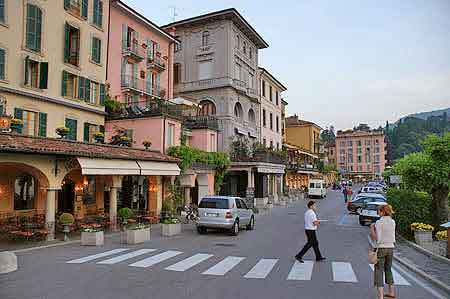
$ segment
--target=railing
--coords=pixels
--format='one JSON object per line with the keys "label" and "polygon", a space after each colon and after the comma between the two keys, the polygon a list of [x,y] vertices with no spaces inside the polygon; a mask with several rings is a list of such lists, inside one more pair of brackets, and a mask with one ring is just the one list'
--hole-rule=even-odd
{"label": "railing", "polygon": [[247,83],[243,81],[237,79],[233,79],[233,86],[236,88],[244,91],[247,92]]}
{"label": "railing", "polygon": [[206,129],[219,130],[219,123],[217,118],[213,116],[187,116],[184,122],[184,126],[188,129]]}
{"label": "railing", "polygon": [[122,43],[122,52],[123,54],[132,56],[137,59],[140,60],[142,60],[145,56],[144,50],[142,49],[141,45],[139,45],[137,41],[133,41],[129,43],[125,40]]}
{"label": "railing", "polygon": [[293,162],[286,164],[286,168],[289,170],[300,171],[318,171],[318,169],[315,165],[309,164],[304,164],[292,163]]}
{"label": "railing", "polygon": [[148,58],[147,61],[147,66],[152,68],[156,68],[161,70],[165,70],[166,68],[166,64],[162,61],[161,57],[157,56],[152,57],[154,58]]}
{"label": "railing", "polygon": [[279,156],[272,152],[268,151],[266,152],[257,152],[255,153],[251,156],[240,155],[236,155],[230,154],[230,157],[233,162],[261,162],[279,164],[284,164],[283,158]]}
{"label": "railing", "polygon": [[78,16],[81,16],[81,0],[72,0],[68,2],[67,10],[74,14]]}
{"label": "railing", "polygon": [[258,93],[256,89],[252,88],[247,88],[247,94],[251,97],[258,97]]}
{"label": "railing", "polygon": [[232,83],[231,78],[225,77],[221,77],[219,78],[214,78],[182,83],[175,85],[175,91],[179,92],[183,92],[196,90],[201,89],[206,89],[226,86],[230,86]]}
{"label": "railing", "polygon": [[178,118],[182,119],[182,109],[176,105],[170,103],[164,100],[152,99],[144,101],[140,101],[128,103],[120,103],[117,108],[113,110],[107,107],[106,111],[108,114],[107,119],[121,119],[136,118],[148,116],[152,116],[167,115]]}
{"label": "railing", "polygon": [[160,98],[165,98],[166,94],[165,89],[161,88],[159,85],[153,84],[149,81],[144,80],[133,76],[127,75],[121,75],[121,83],[122,89],[129,89],[137,93],[140,93]]}
{"label": "railing", "polygon": [[197,49],[197,55],[203,55],[213,52],[213,49],[211,45],[207,45],[209,46],[202,46]]}

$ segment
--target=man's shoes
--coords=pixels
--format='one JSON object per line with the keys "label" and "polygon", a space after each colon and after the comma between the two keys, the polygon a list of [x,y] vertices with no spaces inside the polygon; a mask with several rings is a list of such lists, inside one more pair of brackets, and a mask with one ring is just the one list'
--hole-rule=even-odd
{"label": "man's shoes", "polygon": [[303,259],[297,256],[295,256],[295,259],[300,263],[304,263]]}
{"label": "man's shoes", "polygon": [[318,262],[326,260],[326,258],[324,257],[319,257],[321,258],[317,258],[316,261],[318,261]]}

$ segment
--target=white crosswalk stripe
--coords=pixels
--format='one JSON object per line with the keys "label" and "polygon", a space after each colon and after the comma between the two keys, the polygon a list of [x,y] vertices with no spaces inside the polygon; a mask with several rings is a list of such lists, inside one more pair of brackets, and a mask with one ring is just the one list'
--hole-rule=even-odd
{"label": "white crosswalk stripe", "polygon": [[314,263],[313,261],[304,261],[304,263],[300,263],[297,261],[295,261],[294,265],[293,265],[289,274],[288,275],[287,280],[311,280]]}
{"label": "white crosswalk stripe", "polygon": [[338,282],[352,282],[354,283],[359,282],[358,281],[352,267],[350,263],[344,262],[332,262],[333,281]]}
{"label": "white crosswalk stripe", "polygon": [[275,265],[278,261],[278,259],[262,259],[243,277],[248,278],[250,278],[263,279],[267,277],[272,270]]}
{"label": "white crosswalk stripe", "polygon": [[243,257],[239,257],[229,256],[214,266],[210,268],[201,274],[208,275],[212,275],[221,276],[226,274],[227,273],[243,260],[246,259]]}
{"label": "white crosswalk stripe", "polygon": [[[393,268],[392,269],[393,276],[394,282],[394,284],[397,285],[409,286],[411,285],[398,271]],[[374,265],[370,265],[370,267],[372,270],[373,272],[374,268]]]}
{"label": "white crosswalk stripe", "polygon": [[169,250],[169,251],[164,252],[150,257],[145,259],[141,260],[129,265],[129,266],[134,267],[146,268],[154,265],[174,257],[180,254],[182,254],[182,252],[178,251],[173,251]]}
{"label": "white crosswalk stripe", "polygon": [[112,255],[129,250],[130,249],[122,248],[118,248],[120,249],[116,249],[101,253],[93,255],[88,256],[81,258],[69,261],[66,263],[73,264],[79,264],[83,263],[97,259],[108,256]]}
{"label": "white crosswalk stripe", "polygon": [[192,256],[175,264],[165,268],[166,270],[182,272],[187,270],[210,258],[214,255],[208,254],[204,254],[200,253]]}
{"label": "white crosswalk stripe", "polygon": [[142,249],[135,251],[115,257],[105,260],[97,262],[97,264],[107,264],[109,265],[118,263],[141,255],[156,251],[156,249]]}

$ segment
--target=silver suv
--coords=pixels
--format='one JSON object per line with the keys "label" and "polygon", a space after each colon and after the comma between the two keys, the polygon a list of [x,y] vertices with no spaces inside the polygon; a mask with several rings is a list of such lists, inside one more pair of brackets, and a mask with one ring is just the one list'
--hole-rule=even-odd
{"label": "silver suv", "polygon": [[208,228],[225,229],[229,230],[231,235],[238,235],[240,228],[244,227],[248,230],[254,230],[255,220],[253,210],[246,205],[245,201],[238,197],[222,196],[209,196],[201,199],[198,210],[199,219],[197,222],[197,229],[198,233],[202,234],[206,233]]}

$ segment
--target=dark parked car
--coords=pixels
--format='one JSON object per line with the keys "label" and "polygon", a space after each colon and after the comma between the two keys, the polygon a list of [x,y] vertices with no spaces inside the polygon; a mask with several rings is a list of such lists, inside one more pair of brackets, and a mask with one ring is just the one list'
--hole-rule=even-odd
{"label": "dark parked car", "polygon": [[359,221],[360,225],[365,226],[369,224],[373,223],[380,219],[380,217],[378,213],[379,208],[384,205],[388,205],[387,204],[386,202],[368,202],[370,203],[365,203],[361,210],[361,212],[359,216]]}
{"label": "dark parked car", "polygon": [[347,203],[347,208],[351,213],[355,213],[359,214],[359,212],[365,203],[376,202],[386,202],[386,198],[381,194],[375,193],[360,193],[353,199]]}

